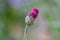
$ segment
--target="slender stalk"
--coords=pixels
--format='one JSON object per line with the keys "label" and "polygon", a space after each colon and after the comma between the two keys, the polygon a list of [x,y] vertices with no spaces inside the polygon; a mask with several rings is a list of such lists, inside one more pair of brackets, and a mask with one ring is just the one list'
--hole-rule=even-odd
{"label": "slender stalk", "polygon": [[27,40],[27,35],[28,29],[28,25],[25,26],[24,35],[23,40]]}

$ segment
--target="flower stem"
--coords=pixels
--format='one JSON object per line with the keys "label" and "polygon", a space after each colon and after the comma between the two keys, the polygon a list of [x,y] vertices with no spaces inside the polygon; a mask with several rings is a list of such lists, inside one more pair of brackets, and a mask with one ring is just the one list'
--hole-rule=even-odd
{"label": "flower stem", "polygon": [[27,35],[28,29],[28,25],[26,25],[25,28],[24,33],[23,40],[27,40]]}

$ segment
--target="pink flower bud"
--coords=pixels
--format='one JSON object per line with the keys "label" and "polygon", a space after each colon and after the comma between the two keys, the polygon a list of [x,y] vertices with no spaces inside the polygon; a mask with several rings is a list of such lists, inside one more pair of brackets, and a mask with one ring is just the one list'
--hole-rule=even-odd
{"label": "pink flower bud", "polygon": [[34,21],[37,17],[39,13],[38,9],[34,8],[30,13],[30,14],[26,16],[25,20],[26,24],[30,25],[34,23]]}
{"label": "pink flower bud", "polygon": [[29,15],[29,17],[35,20],[37,17],[39,13],[38,9],[36,8],[34,8]]}

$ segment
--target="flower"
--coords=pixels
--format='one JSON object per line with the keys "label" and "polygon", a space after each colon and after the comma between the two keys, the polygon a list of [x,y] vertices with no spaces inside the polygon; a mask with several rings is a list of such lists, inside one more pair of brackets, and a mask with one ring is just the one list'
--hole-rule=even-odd
{"label": "flower", "polygon": [[27,15],[25,19],[25,23],[29,25],[33,24],[34,21],[37,17],[39,13],[39,12],[37,8],[35,8],[28,14],[30,15]]}
{"label": "flower", "polygon": [[39,13],[38,9],[36,8],[34,8],[29,15],[29,17],[33,18],[35,20],[37,17]]}

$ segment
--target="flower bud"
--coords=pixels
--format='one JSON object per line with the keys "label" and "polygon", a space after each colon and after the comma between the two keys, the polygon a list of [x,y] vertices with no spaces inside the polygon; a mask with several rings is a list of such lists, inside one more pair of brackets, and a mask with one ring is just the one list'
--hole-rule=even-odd
{"label": "flower bud", "polygon": [[29,17],[30,17],[35,20],[37,17],[39,13],[38,9],[35,8],[30,12]]}
{"label": "flower bud", "polygon": [[25,21],[25,23],[30,25],[33,24],[34,21],[37,17],[39,13],[38,9],[34,8],[29,14],[30,15],[26,16]]}

